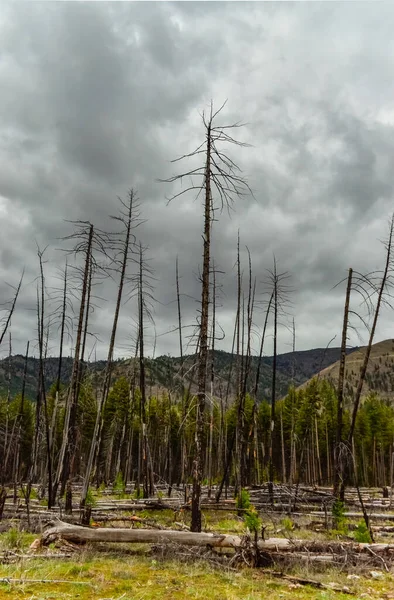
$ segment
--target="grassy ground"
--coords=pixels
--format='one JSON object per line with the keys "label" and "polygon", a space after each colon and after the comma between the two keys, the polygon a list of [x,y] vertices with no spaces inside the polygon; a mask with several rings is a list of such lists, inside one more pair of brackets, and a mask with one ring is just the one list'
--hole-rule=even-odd
{"label": "grassy ground", "polygon": [[[261,570],[244,570],[237,572],[213,569],[204,561],[193,564],[183,564],[173,560],[156,560],[146,556],[109,554],[101,556],[94,551],[85,553],[76,559],[66,561],[37,559],[22,562],[16,565],[0,566],[0,578],[21,578],[21,583],[0,583],[0,599],[11,598],[29,599],[33,600],[78,598],[82,600],[92,599],[137,600],[169,599],[255,600],[266,598],[272,600],[287,599],[341,600],[351,596],[328,590],[318,590],[308,586],[301,586],[275,578]],[[363,577],[355,583],[348,581],[344,575],[332,571],[319,576],[320,580],[346,586],[357,591],[356,598],[389,599],[394,582],[391,576],[385,574],[379,582]],[[34,579],[40,581],[23,583],[23,579]],[[45,582],[51,579],[54,583]]]}
{"label": "grassy ground", "polygon": [[[215,566],[199,558],[185,561],[182,556],[166,558],[151,552],[147,546],[102,545],[88,547],[67,559],[38,556],[19,559],[17,563],[0,565],[0,599],[8,598],[38,600],[51,599],[151,600],[155,599],[258,600],[265,598],[272,600],[343,600],[347,598],[382,600],[394,599],[394,579],[391,574],[381,572],[378,579],[374,579],[369,572],[359,575],[359,579],[348,579],[348,573],[333,569],[318,573],[300,567],[291,572],[296,575],[311,578],[328,584],[333,583],[341,587],[346,586],[356,594],[352,596],[326,589],[321,590],[308,586],[303,586],[277,578],[262,569],[242,569],[237,571]],[[209,511],[204,516],[204,530],[242,534],[245,529],[244,521],[235,514]],[[293,531],[294,524],[288,519],[267,520],[267,534],[322,539],[325,534],[317,534],[306,529],[306,523],[300,522],[301,527]],[[31,543],[36,536],[19,532],[15,525],[9,532],[0,535],[0,550],[7,550],[20,554],[26,554]],[[173,511],[151,511],[138,514],[167,527],[174,527],[174,521],[188,523],[190,516],[188,512],[174,516]],[[51,546],[46,552],[52,553],[57,550]],[[5,581],[17,578],[17,582]]]}

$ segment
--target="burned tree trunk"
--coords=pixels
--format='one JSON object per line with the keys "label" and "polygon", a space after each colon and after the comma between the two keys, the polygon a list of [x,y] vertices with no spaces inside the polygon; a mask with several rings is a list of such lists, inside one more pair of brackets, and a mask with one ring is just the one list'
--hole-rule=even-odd
{"label": "burned tree trunk", "polygon": [[350,297],[352,282],[352,276],[353,272],[351,268],[349,270],[346,293],[344,313],[342,334],[341,351],[339,372],[337,392],[337,400],[338,404],[337,409],[336,438],[336,442],[334,456],[334,494],[338,496],[341,479],[343,475],[343,465],[341,461],[342,427],[343,429],[343,404],[345,367],[346,355],[347,333],[349,314]]}
{"label": "burned tree trunk", "polygon": [[93,242],[94,229],[91,223],[88,229],[87,244],[84,251],[85,255],[85,262],[83,274],[80,306],[74,357],[69,393],[68,393],[62,443],[60,453],[54,493],[56,495],[57,488],[61,483],[61,489],[60,494],[63,495],[65,490],[66,484],[70,474],[71,464],[76,436],[76,428],[77,410],[80,378],[79,377],[80,367],[80,355],[83,332],[83,326],[87,294]]}
{"label": "burned tree trunk", "polygon": [[116,218],[122,222],[125,226],[125,232],[120,269],[120,277],[117,296],[107,360],[104,377],[104,381],[100,397],[98,402],[96,418],[94,428],[84,480],[80,503],[82,510],[85,506],[86,500],[94,462],[100,445],[100,437],[102,426],[103,412],[110,388],[113,365],[113,359],[117,329],[123,292],[125,283],[126,273],[130,249],[132,223],[133,217],[133,211],[135,200],[135,193],[130,189],[128,206],[122,204],[126,209],[126,213]]}
{"label": "burned tree trunk", "polygon": [[[192,181],[191,186],[171,196],[170,201],[194,189],[199,195],[202,191],[204,195],[203,207],[204,215],[203,238],[203,263],[201,281],[201,300],[199,330],[199,353],[197,373],[197,408],[195,442],[195,450],[193,464],[193,482],[191,530],[196,531],[201,531],[201,486],[203,467],[203,447],[204,417],[206,402],[206,384],[208,357],[209,294],[211,243],[211,230],[214,213],[213,191],[217,192],[220,204],[220,209],[231,206],[235,198],[251,192],[245,180],[240,174],[240,169],[228,155],[221,151],[219,144],[225,143],[246,146],[231,137],[229,132],[240,124],[225,126],[216,126],[216,119],[223,108],[224,104],[214,113],[212,101],[208,118],[203,112],[202,118],[205,131],[205,141],[192,152],[181,157],[177,160],[198,156],[203,153],[205,159],[203,164],[196,168],[174,176],[164,181],[171,182],[181,181],[188,176]],[[194,183],[195,178],[199,179],[199,184]]]}

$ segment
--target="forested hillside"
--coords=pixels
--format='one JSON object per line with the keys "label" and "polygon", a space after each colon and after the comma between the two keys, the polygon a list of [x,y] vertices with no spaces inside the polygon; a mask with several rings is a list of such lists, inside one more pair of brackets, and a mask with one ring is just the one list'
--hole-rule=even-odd
{"label": "forested hillside", "polygon": [[[339,348],[329,348],[285,353],[277,356],[277,394],[280,398],[287,393],[290,385],[299,386],[327,367],[329,369],[339,356]],[[161,356],[154,359],[146,359],[147,378],[149,389],[155,392],[165,390],[170,391],[180,386],[180,358],[165,356]],[[23,380],[24,358],[21,354],[0,360],[0,393],[6,397],[9,387],[11,396],[21,393]],[[215,394],[226,394],[228,381],[231,380],[229,394],[232,399],[235,393],[235,372],[236,356],[223,351],[215,350],[214,354]],[[25,391],[27,397],[34,400],[37,395],[39,372],[39,359],[31,357],[27,360],[26,384]],[[261,360],[261,370],[259,388],[259,399],[270,399],[271,392],[272,364],[273,358],[264,356]],[[130,378],[138,374],[138,359],[123,359],[114,362],[114,376]],[[54,357],[48,357],[45,362],[45,385],[47,392],[56,381],[60,361]],[[86,374],[91,375],[93,387],[101,381],[105,365],[105,361],[85,363]],[[61,381],[64,386],[69,382],[72,368],[72,357],[62,358]],[[259,357],[252,356],[248,383],[250,388],[254,385]],[[195,356],[185,356],[184,361],[184,368],[187,372],[195,361]],[[357,349],[349,349],[349,354]],[[195,390],[195,382],[191,387]]]}
{"label": "forested hillside", "polygon": [[[380,397],[394,401],[394,340],[390,339],[374,344],[372,347],[363,388],[363,395],[367,395],[370,391],[378,393]],[[346,360],[345,383],[346,395],[350,401],[354,397],[362,364],[365,357],[365,348],[362,347],[355,350]],[[319,376],[332,382],[335,386],[338,380],[339,368],[339,362],[337,362],[321,370]]]}

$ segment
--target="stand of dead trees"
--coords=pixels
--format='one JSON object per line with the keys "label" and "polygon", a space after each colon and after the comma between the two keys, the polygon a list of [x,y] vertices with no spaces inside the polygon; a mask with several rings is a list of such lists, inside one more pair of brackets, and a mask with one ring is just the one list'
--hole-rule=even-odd
{"label": "stand of dead trees", "polygon": [[[143,241],[136,236],[141,219],[135,191],[131,190],[114,221],[121,229],[109,234],[88,221],[69,224],[73,231],[63,240],[68,254],[60,291],[46,288],[47,251],[38,250],[37,341],[29,340],[24,357],[12,357],[12,323],[17,317],[22,278],[3,316],[0,345],[9,342],[5,391],[0,399],[0,511],[12,489],[14,502],[21,493],[28,508],[37,485],[50,510],[64,502],[67,511],[73,510],[73,492],[77,489],[83,524],[89,523],[92,508],[91,487],[110,486],[119,496],[131,489],[137,498],[153,496],[156,486],[165,484],[170,496],[175,486],[180,485],[186,506],[191,505],[191,532],[201,532],[201,489],[206,481],[212,505],[230,494],[242,496],[242,488],[268,482],[271,506],[276,482],[332,486],[336,497],[343,500],[346,486],[392,486],[394,467],[394,408],[372,392],[361,401],[364,386],[368,379],[371,351],[381,308],[388,305],[392,274],[392,219],[390,225],[383,271],[365,275],[351,269],[347,272],[338,379],[331,381],[318,377],[299,387],[296,364],[292,363],[292,387],[284,393],[278,363],[278,340],[290,336],[295,357],[295,318],[290,313],[289,274],[280,271],[276,259],[265,280],[264,273],[253,273],[253,256],[239,234],[235,244],[234,283],[237,287],[232,352],[225,370],[220,367],[224,359],[218,347],[222,334],[217,301],[223,274],[214,255],[212,242],[222,209],[230,210],[237,199],[252,194],[245,178],[227,151],[247,147],[232,136],[242,124],[220,125],[224,104],[216,111],[212,105],[202,116],[203,138],[198,147],[173,162],[191,161],[192,166],[164,181],[173,185],[169,200],[202,198],[202,261],[194,354],[186,354],[185,329],[191,326],[182,314],[182,260],[176,260],[174,316],[179,343],[179,359],[149,356],[147,339],[154,337],[154,276]],[[101,290],[108,290],[115,281],[112,324],[105,361],[93,361],[96,344],[92,315],[103,309]],[[348,381],[347,343],[354,316],[367,328],[369,340],[354,387]],[[135,328],[128,359],[116,360],[119,319],[123,314],[134,319]],[[60,355],[54,369],[47,351],[54,338]],[[354,308],[354,294],[362,297],[366,316]],[[37,354],[35,388],[32,392],[32,354]],[[22,375],[21,392],[15,392],[14,376],[17,369]],[[72,357],[65,356],[65,345],[72,340]],[[273,357],[265,357],[271,333]],[[190,184],[178,191],[175,186],[189,180]]]}

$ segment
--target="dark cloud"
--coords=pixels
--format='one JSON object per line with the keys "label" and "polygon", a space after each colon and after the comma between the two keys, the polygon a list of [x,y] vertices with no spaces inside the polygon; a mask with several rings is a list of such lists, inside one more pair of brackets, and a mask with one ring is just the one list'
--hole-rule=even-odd
{"label": "dark cloud", "polygon": [[[394,155],[392,95],[394,9],[389,5],[342,3],[236,3],[228,2],[86,3],[5,3],[0,21],[0,211],[2,226],[0,253],[0,289],[4,301],[12,294],[6,283],[15,284],[23,267],[27,269],[20,301],[12,326],[15,351],[22,352],[27,338],[34,339],[37,262],[37,245],[47,248],[46,278],[49,287],[61,285],[56,278],[64,261],[59,238],[71,231],[66,219],[92,220],[100,229],[111,225],[107,215],[116,213],[119,196],[125,197],[130,186],[137,187],[145,222],[137,232],[147,246],[155,276],[156,353],[178,353],[176,334],[166,334],[176,327],[175,260],[178,255],[184,324],[194,325],[198,309],[202,219],[201,200],[188,195],[165,205],[174,188],[156,180],[171,176],[179,166],[170,160],[195,148],[203,134],[200,115],[213,97],[218,106],[228,97],[222,122],[248,122],[238,135],[254,147],[230,150],[248,178],[255,195],[238,200],[230,217],[224,212],[213,229],[213,251],[220,287],[219,321],[226,334],[222,347],[230,350],[236,299],[235,278],[236,242],[239,229],[245,284],[247,276],[247,245],[251,253],[259,301],[265,299],[267,273],[275,253],[280,271],[290,271],[298,348],[324,346],[341,328],[343,289],[333,287],[344,277],[349,266],[366,271],[381,267],[385,253],[380,241],[387,231],[387,216],[392,212]],[[115,282],[106,282],[98,292],[100,307],[91,316],[91,330],[100,336],[96,348],[99,357],[105,353],[116,292]],[[132,299],[122,308],[117,355],[128,353],[133,344],[135,307]],[[390,314],[385,311],[377,334],[382,338],[393,336]],[[280,338],[280,351],[289,350],[290,335],[284,326]],[[264,320],[263,305],[256,307],[256,329]],[[57,353],[56,330],[54,326],[49,351]],[[151,352],[155,338],[152,327],[149,331]]]}

